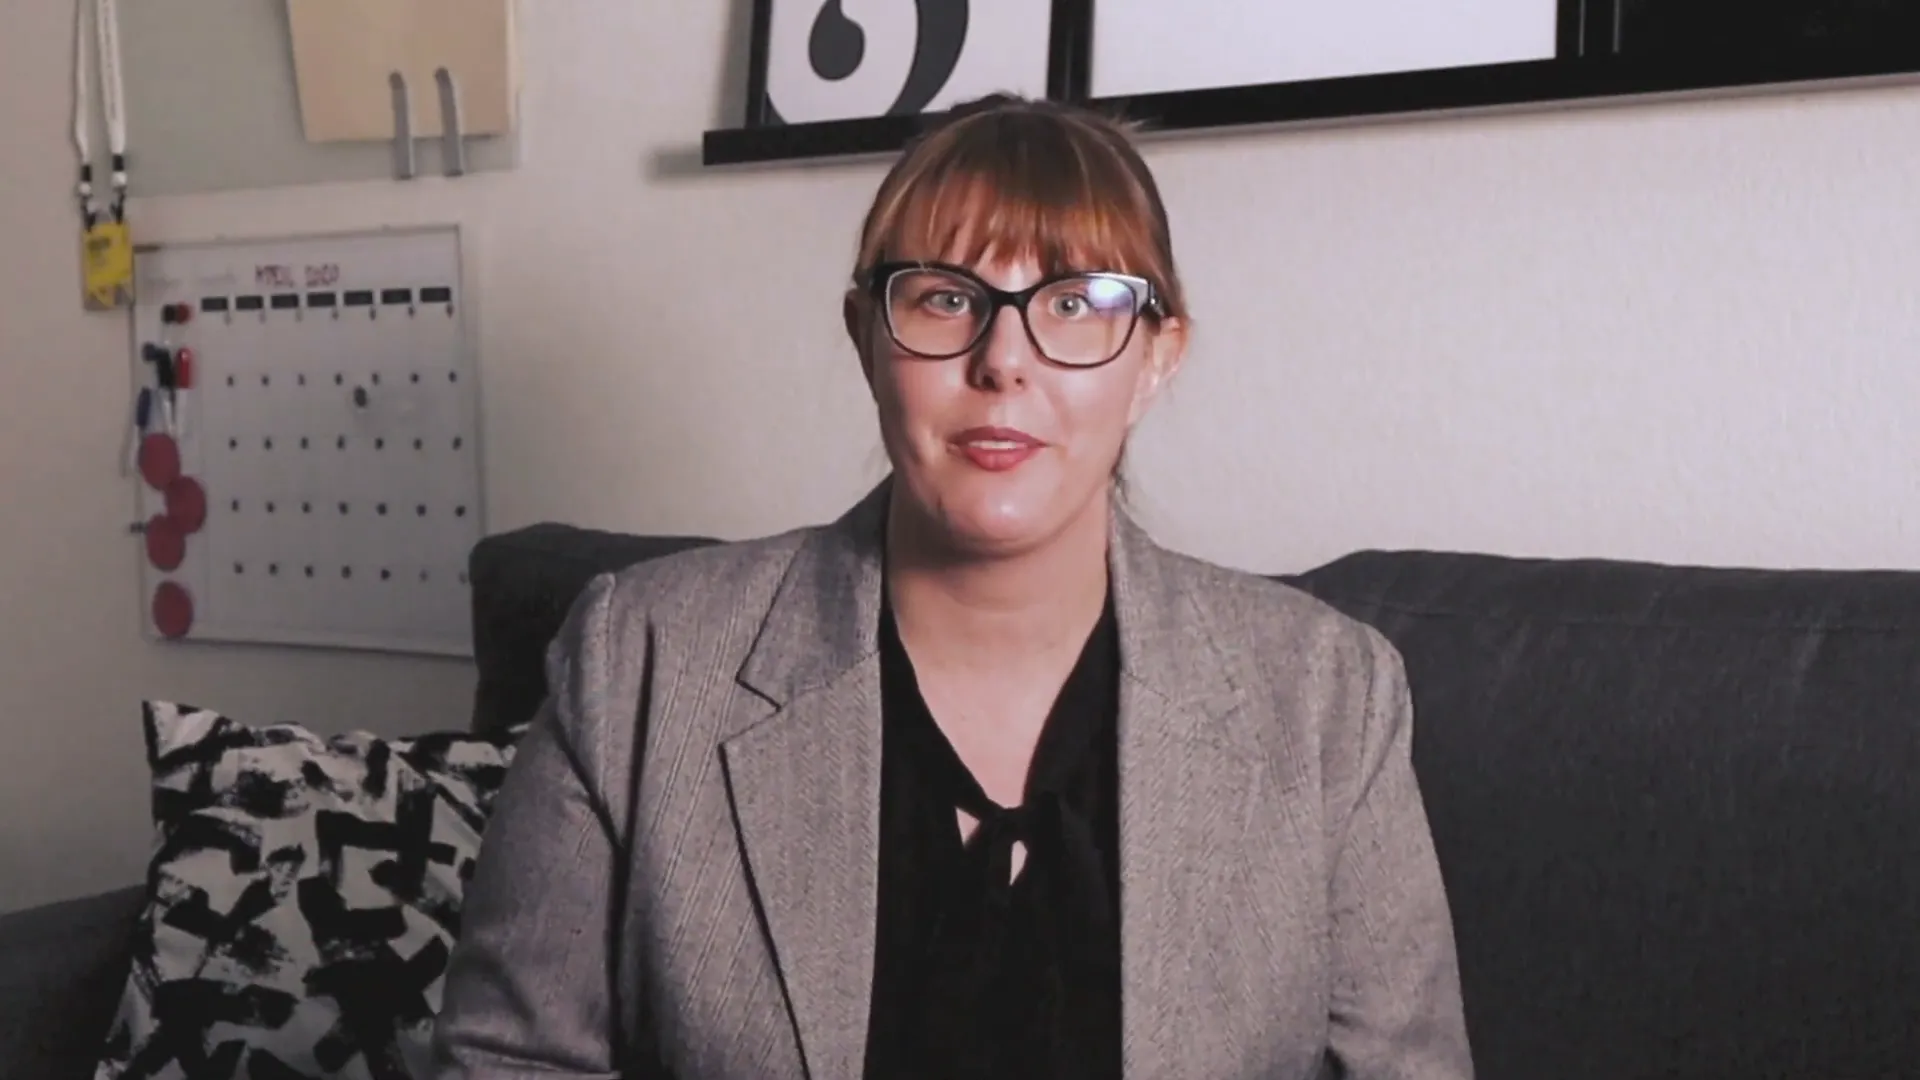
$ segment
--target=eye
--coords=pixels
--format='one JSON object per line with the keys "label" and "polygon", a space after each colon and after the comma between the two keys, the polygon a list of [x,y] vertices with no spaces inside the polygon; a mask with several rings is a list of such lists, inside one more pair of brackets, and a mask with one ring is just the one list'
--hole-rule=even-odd
{"label": "eye", "polygon": [[1056,282],[1043,294],[1044,306],[1041,310],[1049,318],[1060,322],[1125,317],[1135,308],[1135,297],[1131,287],[1124,281],[1100,275],[1087,275]]}
{"label": "eye", "polygon": [[1088,313],[1091,305],[1089,300],[1084,294],[1076,292],[1057,295],[1050,299],[1049,308],[1050,314],[1063,318],[1071,319],[1081,317]]}
{"label": "eye", "polygon": [[967,314],[973,306],[973,297],[965,291],[949,289],[932,289],[923,294],[919,305],[941,316],[958,316]]}

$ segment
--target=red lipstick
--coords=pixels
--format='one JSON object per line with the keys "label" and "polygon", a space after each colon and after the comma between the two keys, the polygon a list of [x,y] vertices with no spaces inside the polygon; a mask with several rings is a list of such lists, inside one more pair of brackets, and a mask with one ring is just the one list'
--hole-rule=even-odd
{"label": "red lipstick", "polygon": [[1017,429],[1002,427],[977,427],[963,431],[952,437],[951,444],[959,455],[978,468],[994,472],[1009,471],[1025,463],[1046,446],[1045,442]]}

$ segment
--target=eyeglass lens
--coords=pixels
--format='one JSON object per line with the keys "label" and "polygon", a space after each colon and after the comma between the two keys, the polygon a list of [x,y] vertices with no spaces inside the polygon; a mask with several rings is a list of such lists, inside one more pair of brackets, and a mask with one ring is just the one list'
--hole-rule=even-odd
{"label": "eyeglass lens", "polygon": [[[1128,342],[1144,298],[1134,282],[1118,275],[1089,273],[1049,283],[1031,297],[1024,312],[1029,333],[1039,352],[1048,360],[1065,365],[1097,365],[1115,358]],[[957,274],[937,269],[903,270],[892,277],[887,288],[888,327],[897,344],[909,352],[929,357],[952,357],[970,350],[978,343],[994,310],[992,299],[977,283]]]}

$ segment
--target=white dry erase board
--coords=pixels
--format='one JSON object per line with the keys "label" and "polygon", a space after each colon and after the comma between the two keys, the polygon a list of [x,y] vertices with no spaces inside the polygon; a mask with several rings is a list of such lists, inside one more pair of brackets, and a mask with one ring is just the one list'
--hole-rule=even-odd
{"label": "white dry erase board", "polygon": [[[142,610],[149,634],[190,640],[310,645],[463,656],[471,654],[467,556],[483,532],[479,410],[458,230],[439,228],[350,235],[157,246],[137,251],[133,351],[138,389],[156,386],[155,350],[190,357],[191,380],[172,419],[179,473],[203,491],[204,521],[192,532],[169,527],[169,493],[137,468],[139,527],[178,535],[171,557],[140,537]],[[190,599],[190,625],[177,625],[179,611],[160,612],[183,595]],[[163,409],[149,414],[148,432],[163,433]]]}
{"label": "white dry erase board", "polygon": [[1091,94],[1104,97],[1357,76],[1546,59],[1556,56],[1558,0],[1237,0],[1099,0],[1094,26],[1090,72]]}

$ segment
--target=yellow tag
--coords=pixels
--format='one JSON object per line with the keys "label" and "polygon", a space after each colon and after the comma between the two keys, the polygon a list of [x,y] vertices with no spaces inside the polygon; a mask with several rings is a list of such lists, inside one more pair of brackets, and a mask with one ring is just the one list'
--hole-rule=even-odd
{"label": "yellow tag", "polygon": [[131,304],[133,297],[133,252],[128,229],[124,222],[110,220],[95,224],[86,231],[83,242],[83,264],[85,279],[85,307],[89,310],[111,310]]}

